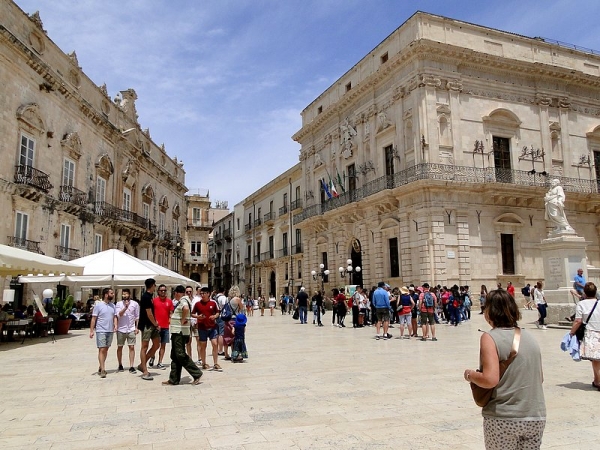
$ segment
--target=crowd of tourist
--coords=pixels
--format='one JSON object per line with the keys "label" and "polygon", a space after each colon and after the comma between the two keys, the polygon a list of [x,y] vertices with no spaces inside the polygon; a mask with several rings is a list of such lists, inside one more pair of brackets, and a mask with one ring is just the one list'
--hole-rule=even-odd
{"label": "crowd of tourist", "polygon": [[[90,338],[96,338],[99,364],[98,374],[103,378],[107,377],[106,360],[115,332],[117,337],[117,354],[118,372],[124,372],[122,349],[127,342],[128,350],[129,372],[133,374],[140,372],[142,380],[153,381],[149,368],[164,370],[170,365],[169,379],[162,385],[178,385],[181,380],[182,369],[186,369],[192,378],[192,384],[199,384],[204,370],[223,371],[218,361],[221,356],[225,361],[241,362],[248,357],[245,341],[246,308],[237,286],[233,286],[226,297],[223,290],[212,292],[206,287],[194,289],[180,285],[174,288],[172,299],[167,296],[167,287],[163,285],[156,286],[155,279],[146,279],[145,290],[138,302],[130,298],[130,289],[121,289],[121,300],[115,302],[113,288],[103,288],[102,297],[93,304],[90,327]],[[142,341],[139,355],[139,364],[135,366],[135,346],[138,335]],[[212,348],[212,364],[207,363],[207,347],[209,340]],[[170,342],[170,364],[165,364],[166,345]],[[196,344],[197,360],[193,359],[193,340]]]}

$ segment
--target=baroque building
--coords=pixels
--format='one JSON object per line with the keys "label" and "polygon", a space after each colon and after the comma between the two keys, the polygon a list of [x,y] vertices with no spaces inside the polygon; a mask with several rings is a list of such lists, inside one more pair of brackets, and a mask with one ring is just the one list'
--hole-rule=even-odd
{"label": "baroque building", "polygon": [[301,211],[305,198],[301,167],[300,162],[253,193],[235,206],[231,224],[234,241],[231,249],[233,269],[233,284],[238,284],[242,293],[255,297],[261,295],[268,296],[273,295],[278,297],[285,293],[295,293],[303,283],[303,260],[302,231],[292,224],[292,215]]}
{"label": "baroque building", "polygon": [[136,92],[132,89],[123,90],[112,100],[105,85],[98,86],[82,71],[75,52],[66,54],[48,37],[38,13],[27,15],[10,1],[0,3],[0,103],[2,107],[0,118],[0,152],[5,163],[0,168],[0,206],[8,215],[0,226],[0,242],[67,260],[112,248],[117,248],[142,259],[149,259],[171,269],[179,270],[177,251],[183,243],[180,232],[185,226],[185,171],[181,162],[168,156],[163,145],[158,145],[152,140],[149,129],[141,129],[136,111]]}
{"label": "baroque building", "polygon": [[335,268],[349,259],[363,270],[354,280],[369,286],[384,278],[393,285],[416,283],[486,285],[509,281],[518,286],[544,277],[540,246],[550,227],[544,216],[544,195],[552,178],[559,179],[566,193],[566,212],[578,235],[586,238],[589,278],[598,278],[600,232],[598,182],[600,178],[600,57],[595,53],[538,38],[529,38],[418,11],[302,111],[302,128],[292,137],[301,145],[300,162],[306,203],[302,211],[294,214],[293,224],[302,234],[304,285],[321,283],[306,276],[321,264],[331,271],[326,288],[347,284]]}

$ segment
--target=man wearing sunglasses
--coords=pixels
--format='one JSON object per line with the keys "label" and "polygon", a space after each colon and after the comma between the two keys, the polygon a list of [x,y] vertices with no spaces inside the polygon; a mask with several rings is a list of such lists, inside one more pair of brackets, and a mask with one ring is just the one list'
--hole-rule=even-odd
{"label": "man wearing sunglasses", "polygon": [[[166,348],[166,346],[169,341],[169,328],[171,315],[173,311],[173,304],[170,298],[167,297],[167,288],[164,284],[160,284],[157,290],[158,296],[153,299],[155,316],[160,328],[160,338],[159,361],[156,367],[162,370],[166,369],[166,366],[162,363]],[[152,368],[154,362],[154,358],[151,358],[149,364]]]}

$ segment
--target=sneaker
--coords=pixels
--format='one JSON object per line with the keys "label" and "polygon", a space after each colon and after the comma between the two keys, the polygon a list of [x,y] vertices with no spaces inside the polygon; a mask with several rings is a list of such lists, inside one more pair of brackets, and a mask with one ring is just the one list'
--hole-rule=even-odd
{"label": "sneaker", "polygon": [[345,324],[340,324],[342,325],[340,326],[345,328],[346,327]]}
{"label": "sneaker", "polygon": [[214,364],[213,369],[211,370],[217,371],[221,371],[223,370],[219,364]]}
{"label": "sneaker", "polygon": [[419,340],[422,341],[427,341],[427,338],[425,337],[423,337]]}
{"label": "sneaker", "polygon": [[101,375],[102,370],[101,370],[100,366],[98,370],[98,375]]}
{"label": "sneaker", "polygon": [[542,325],[542,330],[547,330],[547,326],[546,325]]}
{"label": "sneaker", "polygon": [[156,369],[165,370],[166,368],[166,366],[161,363],[158,363],[156,367],[158,368]]}
{"label": "sneaker", "polygon": [[129,372],[133,374],[137,373],[136,372],[136,369],[134,367],[130,367]]}
{"label": "sneaker", "polygon": [[410,340],[412,338],[409,336],[404,336],[404,339]]}
{"label": "sneaker", "polygon": [[381,336],[377,335],[375,337],[376,340],[380,340],[381,338]]}
{"label": "sneaker", "polygon": [[542,329],[541,328],[540,324],[537,324],[536,322],[536,326],[538,329]]}
{"label": "sneaker", "polygon": [[202,367],[202,359],[201,361],[200,359],[196,361],[196,365]]}
{"label": "sneaker", "polygon": [[430,340],[435,341],[439,340],[435,337],[434,337]]}
{"label": "sneaker", "polygon": [[124,371],[124,367],[121,365],[119,365],[118,370],[118,372],[122,372]]}
{"label": "sneaker", "polygon": [[381,338],[384,340],[388,340],[390,338],[388,336],[390,335],[385,335]]}
{"label": "sneaker", "polygon": [[153,379],[153,377],[149,374],[145,375],[143,375],[142,374],[141,379],[148,381],[152,381]]}
{"label": "sneaker", "polygon": [[148,362],[148,364],[151,368],[152,367],[154,366],[155,358],[153,357],[151,357]]}
{"label": "sneaker", "polygon": [[391,339],[392,337],[392,335],[391,334],[387,333],[386,337],[387,339]]}
{"label": "sneaker", "polygon": [[100,376],[102,378],[106,378],[107,372],[105,371],[101,371]]}
{"label": "sneaker", "polygon": [[226,354],[224,352],[220,352],[219,351],[218,356],[223,356]]}

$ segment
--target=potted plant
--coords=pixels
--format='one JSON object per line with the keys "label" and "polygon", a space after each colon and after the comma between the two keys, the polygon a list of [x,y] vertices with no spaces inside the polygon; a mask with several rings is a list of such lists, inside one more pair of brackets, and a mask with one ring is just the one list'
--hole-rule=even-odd
{"label": "potted plant", "polygon": [[54,300],[52,305],[55,312],[58,316],[56,320],[54,329],[56,335],[63,335],[68,333],[72,320],[69,316],[70,316],[73,306],[74,302],[74,298],[72,295],[68,295],[65,297],[56,296]]}

